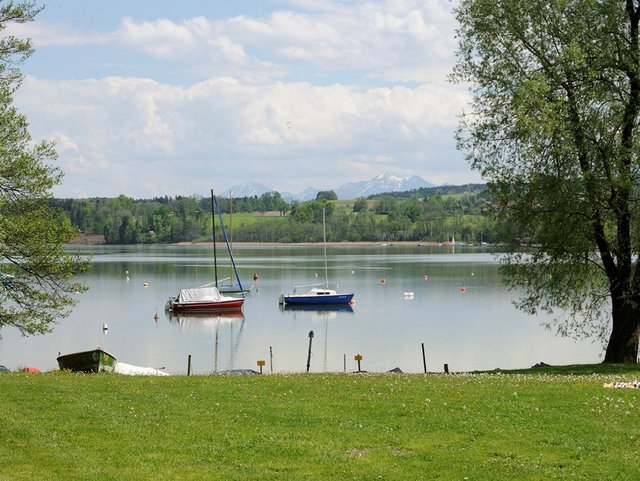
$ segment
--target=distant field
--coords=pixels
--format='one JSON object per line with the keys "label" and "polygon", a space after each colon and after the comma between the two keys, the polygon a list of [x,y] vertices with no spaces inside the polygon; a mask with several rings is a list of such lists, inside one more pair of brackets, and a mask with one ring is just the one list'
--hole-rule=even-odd
{"label": "distant field", "polygon": [[[238,213],[234,213],[230,216],[229,214],[223,214],[223,219],[225,226],[229,229],[235,228],[243,226],[247,226],[267,220],[272,221],[275,219],[281,219],[282,222],[286,222],[287,217],[282,215],[278,212],[273,211],[272,212]],[[218,222],[217,217],[215,222]]]}

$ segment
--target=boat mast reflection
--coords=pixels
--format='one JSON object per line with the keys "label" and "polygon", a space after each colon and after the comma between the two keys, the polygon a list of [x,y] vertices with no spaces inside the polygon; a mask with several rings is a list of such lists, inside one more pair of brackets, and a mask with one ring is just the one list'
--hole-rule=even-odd
{"label": "boat mast reflection", "polygon": [[[187,332],[202,331],[209,332],[214,334],[214,372],[218,372],[218,358],[220,339],[220,328],[224,325],[228,325],[230,330],[230,350],[229,369],[234,369],[235,354],[238,349],[241,336],[244,329],[244,315],[242,311],[200,312],[196,313],[192,312],[188,313],[173,312],[167,311],[166,316],[170,322],[179,324],[182,329]],[[235,333],[235,326],[240,323],[239,329],[237,335]]]}

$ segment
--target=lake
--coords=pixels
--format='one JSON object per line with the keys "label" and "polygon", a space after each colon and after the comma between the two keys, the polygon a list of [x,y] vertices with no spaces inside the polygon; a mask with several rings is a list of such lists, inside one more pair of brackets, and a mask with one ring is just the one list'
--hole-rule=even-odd
{"label": "lake", "polygon": [[[192,374],[204,374],[233,369],[258,369],[257,360],[265,360],[263,372],[305,372],[312,330],[310,372],[337,372],[358,370],[354,355],[362,355],[361,370],[381,372],[398,367],[405,372],[423,372],[423,344],[429,372],[442,372],[446,363],[451,371],[527,368],[539,362],[550,364],[594,363],[602,361],[603,351],[600,342],[576,341],[559,337],[541,326],[547,316],[528,316],[512,307],[513,296],[501,283],[496,256],[487,248],[432,247],[413,245],[328,246],[328,271],[330,286],[355,292],[355,303],[350,311],[287,310],[278,304],[279,294],[291,292],[292,286],[324,283],[324,258],[321,246],[235,246],[234,255],[243,283],[251,285],[253,272],[259,277],[246,299],[242,315],[171,316],[164,311],[165,302],[182,288],[196,287],[212,282],[214,275],[211,246],[104,246],[82,247],[82,252],[92,255],[92,269],[80,278],[90,289],[77,297],[79,301],[70,317],[61,320],[50,335],[24,338],[13,327],[0,329],[0,363],[14,370],[31,365],[43,370],[57,369],[57,354],[88,350],[100,346],[125,363],[161,368],[172,374],[186,374],[190,356]],[[228,277],[230,268],[228,257],[218,260],[218,278]]]}

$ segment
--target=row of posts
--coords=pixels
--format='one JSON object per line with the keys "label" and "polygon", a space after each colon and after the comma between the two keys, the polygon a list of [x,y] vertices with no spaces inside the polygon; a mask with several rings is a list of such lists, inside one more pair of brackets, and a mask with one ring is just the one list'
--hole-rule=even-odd
{"label": "row of posts", "polygon": [[[310,368],[312,348],[312,341],[314,337],[314,332],[310,330],[309,337],[308,354],[306,368],[306,372],[309,372]],[[361,369],[361,362],[364,357],[360,354],[355,354],[354,359],[357,363],[357,372],[359,373],[363,372]],[[424,373],[427,374],[427,368],[425,348],[424,343],[421,343]],[[257,363],[261,375],[263,372],[263,368],[266,364],[266,360],[258,360]],[[273,354],[271,345],[269,349],[270,355],[270,368],[272,374],[273,372]],[[188,357],[188,362],[187,375],[191,375],[191,354]],[[447,375],[449,371],[448,364],[444,364],[444,371]],[[344,356],[344,370],[346,373],[346,353]]]}

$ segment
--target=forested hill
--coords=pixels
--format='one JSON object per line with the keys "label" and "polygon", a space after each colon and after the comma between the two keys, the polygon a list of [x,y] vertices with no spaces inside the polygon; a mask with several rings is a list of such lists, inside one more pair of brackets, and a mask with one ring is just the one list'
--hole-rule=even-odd
{"label": "forested hill", "polygon": [[[407,192],[380,195],[353,200],[337,200],[331,191],[319,193],[317,200],[305,202],[286,202],[277,191],[257,196],[232,199],[218,199],[227,231],[235,242],[322,242],[322,208],[326,211],[327,237],[328,241],[401,241],[448,242],[451,238],[468,243],[495,242],[500,240],[500,229],[483,213],[488,201],[486,186],[480,183],[460,186],[446,186],[426,188]],[[207,197],[166,197],[136,200],[122,195],[114,198],[68,199],[51,199],[50,204],[65,211],[80,233],[88,235],[102,235],[107,244],[166,243],[211,241],[212,230],[211,199]],[[216,239],[223,240],[219,222],[216,218]]]}
{"label": "forested hill", "polygon": [[373,195],[367,198],[372,199],[382,197],[392,197],[408,199],[408,198],[421,197],[441,196],[467,194],[480,193],[486,190],[486,184],[465,184],[463,185],[447,185],[430,187],[426,187],[410,191],[379,194]]}

